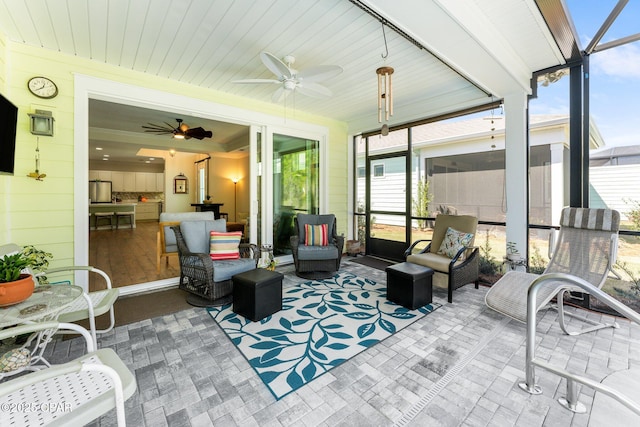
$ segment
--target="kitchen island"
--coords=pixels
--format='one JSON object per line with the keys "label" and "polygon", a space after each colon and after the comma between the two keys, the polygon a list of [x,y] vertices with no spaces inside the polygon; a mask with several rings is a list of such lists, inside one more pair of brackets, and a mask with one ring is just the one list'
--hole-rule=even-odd
{"label": "kitchen island", "polygon": [[[89,226],[91,230],[111,229],[110,225],[101,225],[96,229],[95,222],[95,213],[104,212],[114,212],[114,214],[118,212],[131,212],[133,216],[132,219],[133,228],[135,228],[135,210],[137,203],[91,203],[89,206],[89,211],[90,217]],[[113,221],[114,225],[116,222],[115,217]]]}

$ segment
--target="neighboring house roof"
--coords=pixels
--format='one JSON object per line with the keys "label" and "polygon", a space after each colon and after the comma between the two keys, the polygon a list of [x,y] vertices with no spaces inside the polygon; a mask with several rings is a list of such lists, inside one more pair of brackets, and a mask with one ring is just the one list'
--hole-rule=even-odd
{"label": "neighboring house roof", "polygon": [[611,165],[634,164],[640,164],[640,145],[634,145],[632,146],[624,146],[614,147],[596,152],[590,155],[590,166],[604,166]]}
{"label": "neighboring house roof", "polygon": [[[457,119],[431,123],[412,127],[412,140],[414,145],[433,144],[441,144],[466,140],[491,137],[491,135],[504,137],[506,117],[495,110],[493,116],[488,112],[483,116],[465,120]],[[529,124],[530,130],[541,129],[556,126],[569,126],[569,116],[557,114],[541,114],[539,115],[530,115]],[[382,138],[375,137],[375,147],[379,150],[396,147],[404,145],[406,138],[406,131],[402,130],[393,132]],[[590,123],[590,148],[595,149],[603,147],[605,143],[593,119]],[[494,123],[490,124],[492,116]],[[567,144],[568,142],[568,129],[567,131]]]}

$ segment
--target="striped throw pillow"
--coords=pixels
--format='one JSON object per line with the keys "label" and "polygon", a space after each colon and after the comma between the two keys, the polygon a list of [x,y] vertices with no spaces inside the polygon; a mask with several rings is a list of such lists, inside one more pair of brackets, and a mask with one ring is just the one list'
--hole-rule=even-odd
{"label": "striped throw pillow", "polygon": [[328,228],[327,224],[313,225],[305,224],[305,246],[328,246]]}
{"label": "striped throw pillow", "polygon": [[240,259],[239,248],[239,244],[242,236],[242,232],[222,232],[210,231],[210,256],[213,261],[221,260],[236,259]]}

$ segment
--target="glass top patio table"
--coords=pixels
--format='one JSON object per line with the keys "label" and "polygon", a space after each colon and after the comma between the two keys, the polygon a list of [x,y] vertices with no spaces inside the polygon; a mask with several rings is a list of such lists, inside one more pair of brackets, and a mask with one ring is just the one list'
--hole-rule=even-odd
{"label": "glass top patio table", "polygon": [[26,323],[50,320],[55,320],[60,311],[72,303],[83,294],[83,289],[79,286],[63,284],[57,285],[44,285],[36,286],[33,294],[26,300],[17,304],[5,307],[0,307],[0,328]]}

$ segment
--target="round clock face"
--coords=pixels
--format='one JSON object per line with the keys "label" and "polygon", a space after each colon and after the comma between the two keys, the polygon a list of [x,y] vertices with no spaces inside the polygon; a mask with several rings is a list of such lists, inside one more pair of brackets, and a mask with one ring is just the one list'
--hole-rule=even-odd
{"label": "round clock face", "polygon": [[28,85],[29,90],[35,95],[41,98],[51,98],[55,97],[58,93],[58,89],[54,82],[47,78],[43,77],[34,77],[29,80]]}

